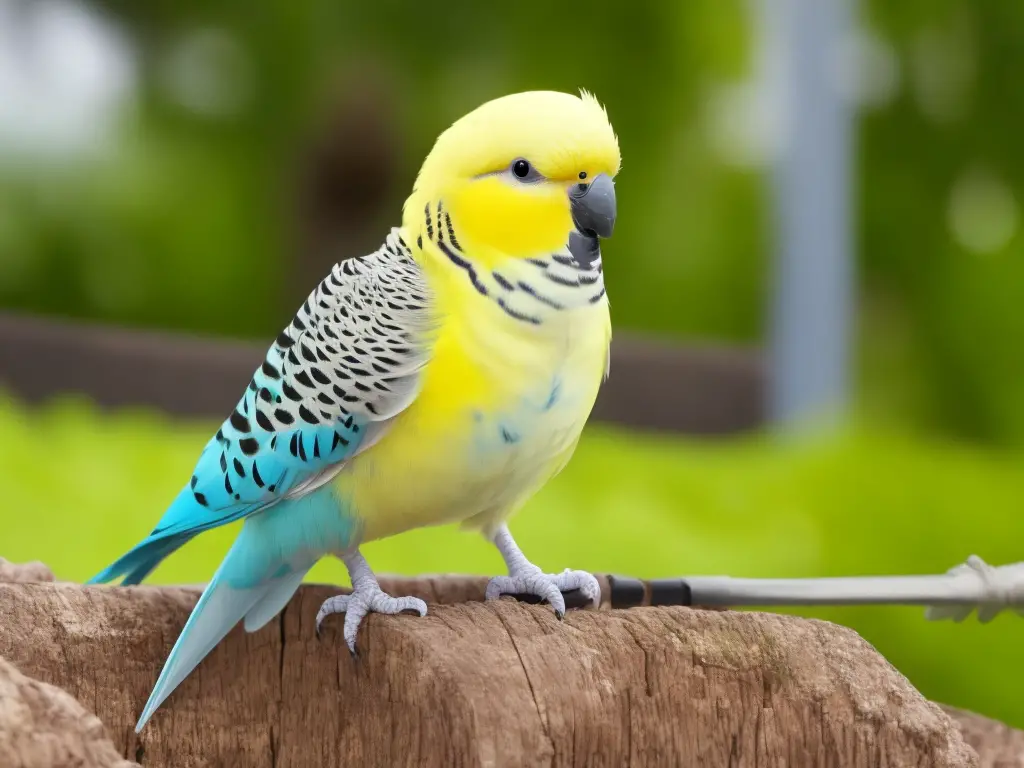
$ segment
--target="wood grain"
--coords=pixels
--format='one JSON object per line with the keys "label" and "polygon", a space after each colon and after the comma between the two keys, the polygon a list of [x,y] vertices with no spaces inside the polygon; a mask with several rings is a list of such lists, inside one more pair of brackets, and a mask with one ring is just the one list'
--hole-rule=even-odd
{"label": "wood grain", "polygon": [[[170,698],[138,737],[132,728],[169,651],[198,596],[196,588],[88,587],[64,583],[0,584],[0,654],[27,676],[63,688],[103,721],[118,753],[145,766],[462,766],[871,766],[978,766],[978,760],[949,716],[929,701],[853,631],[831,624],[777,615],[664,607],[571,612],[560,623],[547,606],[529,606],[509,600],[432,605],[426,618],[369,616],[360,638],[360,659],[351,659],[341,640],[340,616],[329,619],[319,641],[312,626],[319,603],[336,590],[322,585],[303,586],[281,616],[253,635],[236,628]],[[471,598],[481,579],[405,580],[405,590],[433,601]]]}

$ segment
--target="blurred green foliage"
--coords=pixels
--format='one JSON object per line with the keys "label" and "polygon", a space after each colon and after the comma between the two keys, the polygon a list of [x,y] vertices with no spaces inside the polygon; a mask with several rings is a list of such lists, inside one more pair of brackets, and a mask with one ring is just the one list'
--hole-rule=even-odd
{"label": "blurred green foliage", "polygon": [[[775,443],[760,437],[718,444],[634,435],[608,427],[589,427],[572,463],[511,522],[518,541],[534,562],[550,572],[569,566],[650,578],[694,574],[776,577],[943,572],[973,552],[996,564],[1018,560],[1024,527],[1018,501],[1024,491],[1024,455],[915,440],[867,428],[812,442]],[[68,401],[32,413],[0,399],[0,465],[5,467],[5,505],[19,514],[0,515],[3,556],[16,561],[43,559],[62,579],[86,580],[144,537],[187,476],[214,424],[176,424],[148,413],[99,414],[86,404]],[[927,696],[1024,726],[1024,707],[1019,694],[1019,650],[1024,642],[1024,621],[1011,613],[988,625],[927,622],[919,609],[890,607],[804,611],[855,628]],[[380,573],[501,573],[502,563],[495,549],[477,536],[446,527],[418,530],[364,547],[371,565]],[[192,583],[208,581],[238,528],[231,526],[201,535],[165,562],[151,578],[155,583]],[[328,558],[311,571],[310,581],[345,582],[342,564]],[[53,456],[59,456],[60,482],[54,482]],[[40,519],[53,534],[40,537]]]}
{"label": "blurred green foliage", "polygon": [[[728,107],[755,75],[756,37],[748,4],[735,0],[592,2],[586,8],[528,0],[511,15],[502,5],[450,0],[444,4],[302,2],[261,4],[92,0],[134,44],[139,73],[136,97],[125,109],[116,141],[104,152],[61,164],[0,162],[0,306],[140,325],[265,338],[283,325],[293,308],[280,287],[294,280],[294,219],[287,180],[300,143],[324,112],[324,96],[341,75],[378,90],[394,108],[398,171],[381,213],[379,230],[398,221],[401,202],[434,138],[448,123],[488,98],[524,88],[591,89],[606,103],[621,140],[620,225],[606,252],[617,327],[756,344],[762,337],[769,249],[763,167],[735,137],[762,131],[754,115]],[[1024,175],[1024,92],[1013,86],[1024,64],[1024,5],[994,0],[889,3],[871,0],[860,8],[873,53],[857,66],[877,94],[861,111],[858,166],[857,244],[860,252],[862,407],[913,425],[1000,444],[1024,442],[1024,354],[1024,277],[1018,203]],[[185,63],[201,106],[173,76]]]}

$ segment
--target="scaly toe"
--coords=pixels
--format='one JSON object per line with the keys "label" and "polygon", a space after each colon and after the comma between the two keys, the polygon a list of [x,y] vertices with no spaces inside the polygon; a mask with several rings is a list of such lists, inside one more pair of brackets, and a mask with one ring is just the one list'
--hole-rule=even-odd
{"label": "scaly toe", "polygon": [[560,619],[565,614],[565,605],[563,596],[555,582],[555,577],[545,574],[538,569],[536,571],[522,572],[508,576],[496,576],[489,581],[485,593],[485,599],[494,600],[505,594],[513,595],[518,594],[534,595],[548,602]]}
{"label": "scaly toe", "polygon": [[319,638],[321,630],[321,625],[327,616],[337,613],[346,613],[351,595],[336,595],[324,601],[321,606],[317,614],[315,622],[316,635]]}
{"label": "scaly toe", "polygon": [[322,605],[317,616],[317,628],[318,636],[321,622],[327,616],[333,613],[345,613],[343,637],[353,657],[357,657],[356,640],[361,622],[369,612],[393,615],[405,612],[415,612],[421,617],[427,614],[427,605],[423,600],[410,596],[394,598],[378,589],[357,590],[349,595],[342,595],[330,598]]}
{"label": "scaly toe", "polygon": [[563,593],[578,589],[596,608],[600,604],[601,596],[600,582],[590,572],[566,569],[561,573],[554,576],[553,580],[557,588]]}
{"label": "scaly toe", "polygon": [[410,596],[394,598],[382,592],[375,594],[370,603],[370,612],[394,615],[407,611],[416,613],[421,617],[427,614],[427,605],[423,600]]}

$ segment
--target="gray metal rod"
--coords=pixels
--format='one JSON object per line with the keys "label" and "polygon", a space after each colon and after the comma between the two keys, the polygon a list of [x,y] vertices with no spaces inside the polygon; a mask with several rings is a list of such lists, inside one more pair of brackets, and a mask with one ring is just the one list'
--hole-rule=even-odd
{"label": "gray metal rod", "polygon": [[985,602],[987,595],[986,585],[978,579],[966,574],[955,576],[951,575],[882,577],[856,577],[805,579],[752,579],[721,577],[691,577],[684,579],[690,588],[693,603],[709,606],[854,605],[882,604],[931,605],[976,603]]}

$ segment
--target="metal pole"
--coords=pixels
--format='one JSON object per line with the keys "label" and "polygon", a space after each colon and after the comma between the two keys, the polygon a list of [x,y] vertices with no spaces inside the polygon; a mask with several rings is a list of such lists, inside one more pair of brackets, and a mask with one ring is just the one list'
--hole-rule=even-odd
{"label": "metal pole", "polygon": [[765,63],[773,97],[781,99],[777,152],[772,170],[773,290],[770,323],[770,389],[768,411],[771,421],[783,425],[814,418],[834,418],[843,414],[849,394],[849,370],[853,276],[850,215],[852,127],[851,107],[840,85],[839,54],[853,27],[853,0],[758,0]]}

